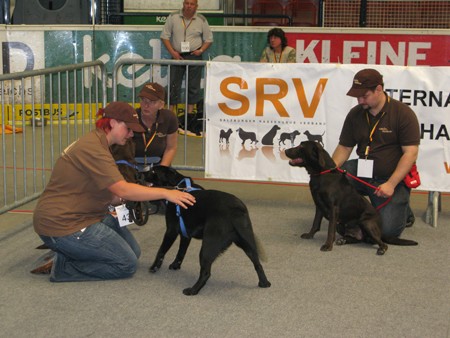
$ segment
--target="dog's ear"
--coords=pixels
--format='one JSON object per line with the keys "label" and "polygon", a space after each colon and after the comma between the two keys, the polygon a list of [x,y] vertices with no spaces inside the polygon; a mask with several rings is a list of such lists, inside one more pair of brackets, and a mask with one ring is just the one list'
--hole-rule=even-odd
{"label": "dog's ear", "polygon": [[321,168],[324,168],[326,164],[326,161],[323,155],[323,151],[322,151],[318,148],[316,148],[317,152],[318,160]]}
{"label": "dog's ear", "polygon": [[173,185],[177,185],[178,184],[186,177],[184,176],[172,167],[168,167],[168,177],[170,177],[170,180]]}
{"label": "dog's ear", "polygon": [[321,168],[332,168],[336,166],[336,165],[334,161],[328,152],[319,144],[318,143],[319,147],[316,148],[318,152],[319,161]]}
{"label": "dog's ear", "polygon": [[157,184],[156,180],[156,176],[157,176],[154,170],[154,167],[151,167],[150,169],[144,172],[143,171],[144,179],[145,181],[152,186],[156,186]]}
{"label": "dog's ear", "polygon": [[319,163],[320,168],[324,168],[326,165],[326,158],[324,155],[325,151],[324,150],[320,145],[319,143],[315,142],[314,143],[314,152],[317,159],[318,165]]}
{"label": "dog's ear", "polygon": [[174,169],[171,167],[159,165],[154,167],[156,175],[157,176],[160,183],[160,185],[167,186],[175,186],[181,181],[177,179],[178,172]]}

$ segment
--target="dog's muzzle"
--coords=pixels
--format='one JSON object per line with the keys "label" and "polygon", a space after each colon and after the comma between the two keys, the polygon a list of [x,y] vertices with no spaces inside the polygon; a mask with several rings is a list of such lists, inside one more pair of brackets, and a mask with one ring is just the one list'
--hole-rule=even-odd
{"label": "dog's muzzle", "polygon": [[294,166],[300,166],[304,162],[302,158],[295,158],[297,159],[293,159],[289,160],[289,165]]}

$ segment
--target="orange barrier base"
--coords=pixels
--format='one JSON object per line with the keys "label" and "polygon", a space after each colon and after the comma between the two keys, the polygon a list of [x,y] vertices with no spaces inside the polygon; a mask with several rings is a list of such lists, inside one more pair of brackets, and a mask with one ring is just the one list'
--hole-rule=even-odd
{"label": "orange barrier base", "polygon": [[22,133],[23,129],[21,128],[9,125],[5,125],[4,128],[2,128],[2,125],[0,125],[0,134],[4,133],[3,132],[3,129],[5,134]]}

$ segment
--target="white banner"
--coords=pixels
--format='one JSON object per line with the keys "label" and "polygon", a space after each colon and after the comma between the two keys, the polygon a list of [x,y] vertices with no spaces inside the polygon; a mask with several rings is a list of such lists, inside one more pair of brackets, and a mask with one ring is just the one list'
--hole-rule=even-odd
{"label": "white banner", "polygon": [[310,180],[305,170],[289,166],[284,150],[297,145],[302,141],[312,139],[321,142],[331,155],[337,144],[344,119],[351,108],[357,104],[356,99],[345,95],[351,86],[354,74],[362,68],[374,68],[384,75],[385,89],[390,96],[411,106],[418,117],[421,130],[421,142],[417,164],[423,184],[417,189],[429,191],[450,191],[450,161],[448,147],[450,138],[447,126],[450,126],[450,67],[417,67],[366,65],[304,64],[276,64],[209,62],[206,95],[207,129],[206,146],[206,177],[216,178],[305,183]]}

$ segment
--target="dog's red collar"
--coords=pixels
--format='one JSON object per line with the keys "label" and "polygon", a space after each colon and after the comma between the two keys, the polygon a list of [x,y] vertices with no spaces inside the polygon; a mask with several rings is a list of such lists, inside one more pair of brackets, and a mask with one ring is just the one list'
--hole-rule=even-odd
{"label": "dog's red collar", "polygon": [[342,173],[346,173],[346,171],[341,169],[337,167],[333,168],[331,168],[327,170],[320,172],[319,175],[326,174],[337,170],[338,171]]}

